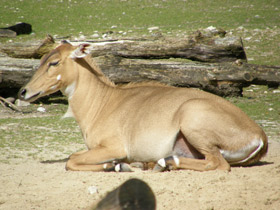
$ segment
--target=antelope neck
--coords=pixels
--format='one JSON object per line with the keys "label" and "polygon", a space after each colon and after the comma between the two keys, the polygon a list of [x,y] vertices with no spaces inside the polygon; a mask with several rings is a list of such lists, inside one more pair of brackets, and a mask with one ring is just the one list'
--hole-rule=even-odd
{"label": "antelope neck", "polygon": [[[74,89],[71,96],[68,97],[69,105],[70,106],[74,116],[82,130],[83,131],[87,126],[93,122],[100,112],[104,106],[109,100],[114,90],[114,88],[108,85],[103,82],[96,76],[88,70],[83,67],[78,65],[78,75],[76,80],[74,83]],[[70,91],[71,88],[68,86]]]}

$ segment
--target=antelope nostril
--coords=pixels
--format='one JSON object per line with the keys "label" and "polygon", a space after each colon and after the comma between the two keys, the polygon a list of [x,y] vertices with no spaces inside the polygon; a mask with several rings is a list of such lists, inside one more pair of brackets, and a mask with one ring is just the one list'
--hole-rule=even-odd
{"label": "antelope nostril", "polygon": [[23,90],[20,90],[19,96],[22,98],[24,97],[26,93],[26,89],[21,89]]}

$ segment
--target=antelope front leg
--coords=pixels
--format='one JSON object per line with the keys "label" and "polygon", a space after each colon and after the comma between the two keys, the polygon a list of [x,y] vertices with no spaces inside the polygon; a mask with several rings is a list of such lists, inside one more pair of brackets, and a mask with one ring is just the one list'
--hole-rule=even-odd
{"label": "antelope front leg", "polygon": [[66,164],[66,169],[68,170],[79,171],[113,171],[111,170],[120,171],[129,171],[127,164],[119,164],[115,165],[112,161],[124,159],[126,155],[124,151],[119,151],[119,147],[118,149],[114,148],[100,147],[99,147],[86,151],[85,151],[72,154]]}
{"label": "antelope front leg", "polygon": [[76,152],[70,155],[69,158],[70,159],[76,156],[78,156],[88,151],[89,150],[82,150],[77,152]]}

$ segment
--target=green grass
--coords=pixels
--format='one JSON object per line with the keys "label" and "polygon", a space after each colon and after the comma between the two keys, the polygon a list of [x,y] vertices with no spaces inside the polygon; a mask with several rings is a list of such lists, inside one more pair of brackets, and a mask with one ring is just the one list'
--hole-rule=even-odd
{"label": "green grass", "polygon": [[[35,115],[29,114],[19,115],[21,114],[11,114],[12,117],[1,119],[1,111],[3,111],[3,107],[0,107],[0,152],[1,150],[0,162],[6,162],[10,159],[17,159],[26,156],[33,159],[45,160],[49,153],[54,153],[58,152],[60,157],[66,157],[72,153],[85,147],[79,128],[74,119],[69,118],[65,119],[60,119],[67,107],[65,104],[56,104],[44,105],[47,109],[47,113],[45,114],[36,113],[37,104],[31,106]],[[69,145],[77,145],[77,148],[69,148]],[[53,109],[54,106],[59,107],[60,111],[57,109]]]}
{"label": "green grass", "polygon": [[245,88],[243,94],[244,92],[243,97],[235,98],[229,98],[227,99],[234,103],[247,113],[249,115],[254,118],[259,119],[257,118],[262,119],[264,118],[274,120],[279,120],[280,118],[280,100],[276,100],[280,98],[280,93],[277,93],[277,91],[269,89],[265,86],[257,86],[253,85],[248,88]]}
{"label": "green grass", "polygon": [[250,29],[272,27],[279,24],[280,18],[278,9],[279,5],[279,0],[269,1],[246,1],[242,0],[230,1],[218,0],[214,1],[208,0],[195,0],[191,1],[175,0],[171,1],[155,0],[136,0],[132,1],[110,0],[99,1],[95,0],[90,1],[86,0],[75,1],[73,0],[25,0],[20,1],[16,0],[1,0],[0,25],[12,24],[23,21],[31,23],[34,27],[35,33],[60,33],[66,35],[70,32],[76,34],[82,31],[84,34],[91,34],[94,30],[101,31],[110,30],[111,26],[115,25],[119,27],[115,30],[146,30],[148,27],[157,25],[162,28],[165,32],[173,30],[194,30],[200,27],[206,27],[213,25],[227,29],[235,28],[241,25]]}

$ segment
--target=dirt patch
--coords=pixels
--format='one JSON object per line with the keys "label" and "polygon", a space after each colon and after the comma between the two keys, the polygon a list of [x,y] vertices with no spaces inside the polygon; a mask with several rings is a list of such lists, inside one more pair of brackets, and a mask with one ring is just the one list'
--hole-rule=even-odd
{"label": "dirt patch", "polygon": [[[18,159],[10,159],[8,164],[0,163],[1,173],[0,182],[1,186],[0,193],[0,209],[54,209],[58,210],[84,209],[101,199],[106,193],[112,190],[128,179],[133,178],[138,178],[143,180],[148,183],[156,195],[157,205],[157,209],[173,210],[178,209],[280,209],[280,143],[275,141],[271,140],[269,146],[269,152],[259,165],[252,167],[234,167],[231,172],[215,171],[206,172],[184,171],[175,171],[159,173],[137,170],[132,173],[98,172],[78,172],[64,171],[65,162],[60,162],[51,164],[33,160],[29,157]],[[88,189],[91,186],[97,187],[98,192],[91,195]],[[75,148],[67,148],[72,151]]]}

